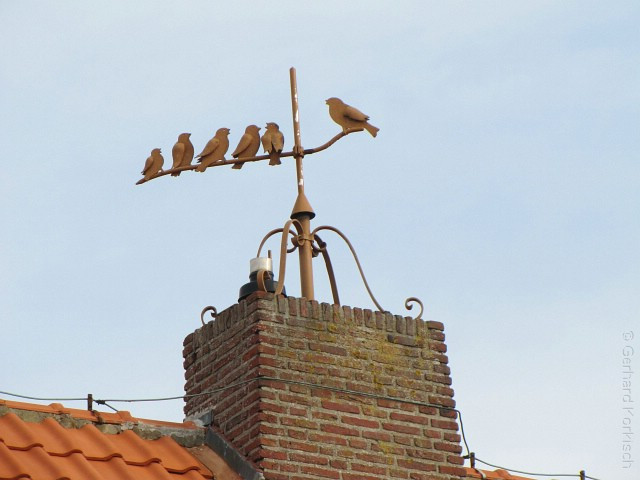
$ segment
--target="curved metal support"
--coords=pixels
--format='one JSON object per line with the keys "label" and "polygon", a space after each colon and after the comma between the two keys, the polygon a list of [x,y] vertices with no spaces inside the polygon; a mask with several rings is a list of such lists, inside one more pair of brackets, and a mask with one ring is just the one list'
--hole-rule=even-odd
{"label": "curved metal support", "polygon": [[421,320],[424,309],[424,306],[421,300],[420,300],[416,297],[410,297],[406,299],[405,304],[405,308],[408,310],[412,310],[413,306],[410,302],[414,302],[417,303],[420,307],[420,311],[417,317],[414,318],[414,320]]}
{"label": "curved metal support", "polygon": [[324,230],[328,230],[332,231],[340,236],[345,242],[348,246],[353,256],[362,279],[368,293],[371,299],[376,306],[380,311],[385,311],[380,305],[375,298],[369,286],[360,263],[354,248],[349,240],[341,231],[334,227],[330,226],[321,226],[314,229],[311,235],[313,236],[319,231]]}
{"label": "curved metal support", "polygon": [[290,229],[292,224],[296,226],[296,229],[301,228],[298,221],[294,219],[291,219],[286,222],[282,230],[282,234],[281,243],[279,263],[278,278],[275,294],[278,295],[282,294],[284,287],[286,272],[287,238],[287,234],[290,233]]}
{"label": "curved metal support", "polygon": [[[221,160],[211,165],[206,169],[210,168],[228,165],[242,164],[270,159],[270,155],[260,155],[258,156],[226,160]],[[195,170],[199,165],[198,163],[174,168],[162,170],[155,175],[146,180],[143,178],[136,182],[136,185],[140,185],[156,178],[175,173],[190,170]],[[335,143],[340,139],[351,133],[363,130],[361,129],[353,129],[346,132],[341,132],[324,144],[318,147],[309,149],[304,149],[303,152],[304,155],[316,153],[326,149]],[[288,152],[283,152],[280,154],[280,158],[287,157],[292,157],[296,154],[293,150]]]}
{"label": "curved metal support", "polygon": [[[283,232],[285,230],[282,228],[278,228],[271,231],[265,235],[259,246],[256,257],[260,257],[261,250],[264,245],[269,238],[275,234]],[[292,240],[293,247],[287,250],[287,253],[291,253],[296,250],[297,246]],[[295,240],[296,233],[290,230],[289,229],[289,233]]]}
{"label": "curved metal support", "polygon": [[258,290],[263,292],[267,292],[266,283],[266,279],[268,275],[269,271],[262,269],[257,272],[256,279],[258,287]]}
{"label": "curved metal support", "polygon": [[325,266],[328,274],[333,298],[334,304],[340,305],[339,293],[338,292],[335,275],[326,245],[317,234],[314,234],[314,240],[316,240],[318,244],[318,248],[314,249],[321,253],[325,262]]}
{"label": "curved metal support", "polygon": [[207,311],[208,311],[212,312],[210,314],[213,320],[214,319],[218,316],[218,314],[217,309],[213,306],[206,306],[202,311],[200,315],[202,325],[204,326],[205,325],[204,316]]}
{"label": "curved metal support", "polygon": [[[317,234],[318,231],[325,230],[332,231],[340,236],[345,242],[349,248],[355,261],[361,277],[368,293],[371,299],[378,309],[378,310],[383,312],[385,311],[377,301],[374,296],[369,286],[354,248],[348,238],[338,229],[334,227],[325,225],[315,228],[311,234],[312,238],[318,239],[319,245],[318,249],[323,255],[327,264],[327,269],[329,274],[334,301],[339,304],[337,297],[337,288],[335,282],[335,278],[328,255],[326,252],[326,243],[322,242],[322,241]],[[424,309],[423,304],[417,297],[410,297],[405,302],[405,308],[411,310],[413,306],[409,303],[414,302],[420,305],[420,313],[413,320],[420,320]]]}

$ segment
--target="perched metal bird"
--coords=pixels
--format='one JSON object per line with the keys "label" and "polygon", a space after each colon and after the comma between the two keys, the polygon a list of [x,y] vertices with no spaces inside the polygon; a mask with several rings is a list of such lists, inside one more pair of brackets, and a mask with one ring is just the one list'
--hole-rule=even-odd
{"label": "perched metal bird", "polygon": [[283,150],[284,144],[284,135],[279,131],[279,127],[276,123],[270,122],[266,124],[266,131],[262,137],[261,140],[264,151],[269,153],[270,158],[269,165],[281,165],[280,155]]}
{"label": "perched metal bird", "polygon": [[219,128],[213,138],[211,138],[201,153],[197,156],[199,164],[195,171],[203,172],[206,168],[219,161],[224,160],[224,156],[229,148],[229,143],[228,136],[231,131],[227,128]]}
{"label": "perched metal bird", "polygon": [[[237,158],[246,158],[255,156],[260,146],[260,139],[259,132],[260,128],[255,125],[249,125],[245,130],[245,132],[241,138],[238,145],[232,154],[232,157]],[[241,169],[244,163],[235,163],[232,168],[235,169]]]}
{"label": "perched metal bird", "polygon": [[161,148],[154,148],[151,152],[150,156],[146,160],[143,170],[141,173],[144,177],[144,181],[147,181],[151,178],[161,170],[164,163],[164,159],[161,153]]}
{"label": "perched metal bird", "polygon": [[[172,150],[173,162],[172,168],[176,168],[190,165],[194,155],[194,148],[189,138],[191,134],[189,133],[181,133],[179,136],[177,141]],[[173,172],[171,176],[179,176],[181,172]]]}
{"label": "perched metal bird", "polygon": [[366,129],[375,138],[379,130],[380,129],[368,123],[369,117],[355,108],[348,105],[337,98],[333,97],[326,100],[326,103],[329,107],[329,114],[334,121],[342,127],[344,133],[348,133],[348,130],[357,129]]}

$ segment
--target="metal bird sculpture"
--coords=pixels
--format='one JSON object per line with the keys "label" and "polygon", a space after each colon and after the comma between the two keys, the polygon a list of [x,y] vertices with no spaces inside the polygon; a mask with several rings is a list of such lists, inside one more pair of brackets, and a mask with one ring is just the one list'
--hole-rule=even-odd
{"label": "metal bird sculpture", "polygon": [[366,129],[375,138],[379,130],[380,129],[368,123],[369,116],[361,112],[355,108],[345,103],[337,98],[333,97],[326,100],[326,103],[329,107],[329,113],[331,117],[336,123],[342,127],[344,133],[354,130]]}
{"label": "metal bird sculpture", "polygon": [[284,147],[284,137],[277,124],[272,122],[266,123],[266,130],[261,140],[264,151],[269,153],[270,160],[268,164],[272,166],[281,164],[280,155]]}
{"label": "metal bird sculpture", "polygon": [[151,152],[150,156],[146,160],[144,167],[141,173],[144,177],[144,181],[148,181],[161,170],[164,163],[164,159],[161,153],[161,148],[154,148]]}
{"label": "metal bird sculpture", "polygon": [[[173,162],[173,168],[176,168],[190,165],[194,155],[194,148],[189,138],[191,134],[189,133],[181,133],[179,136],[177,141],[172,150]],[[173,172],[171,176],[179,176],[181,172]]]}
{"label": "metal bird sculpture", "polygon": [[202,173],[206,168],[219,161],[224,160],[224,156],[229,148],[229,143],[228,136],[231,131],[227,128],[219,128],[214,136],[207,144],[201,153],[197,156],[199,164],[195,170]]}
{"label": "metal bird sculpture", "polygon": [[[246,127],[245,132],[241,138],[238,145],[232,154],[232,157],[237,158],[246,158],[255,156],[260,146],[260,139],[259,132],[260,128],[255,125],[250,125]],[[243,162],[233,164],[233,169],[241,169],[243,165]]]}

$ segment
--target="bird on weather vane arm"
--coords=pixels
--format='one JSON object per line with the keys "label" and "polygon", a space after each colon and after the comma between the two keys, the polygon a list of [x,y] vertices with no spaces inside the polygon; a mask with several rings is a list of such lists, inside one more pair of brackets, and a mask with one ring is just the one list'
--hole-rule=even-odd
{"label": "bird on weather vane arm", "polygon": [[329,107],[329,113],[331,117],[337,124],[341,126],[345,134],[349,133],[354,130],[360,130],[365,129],[375,138],[379,130],[380,129],[368,123],[369,116],[361,112],[355,108],[345,103],[342,100],[332,97],[326,100],[326,103]]}
{"label": "bird on weather vane arm", "polygon": [[[176,168],[190,165],[194,155],[194,148],[189,138],[191,134],[189,133],[181,133],[179,136],[177,141],[172,150],[173,162],[173,168]],[[171,176],[179,176],[181,172],[173,172]]]}
{"label": "bird on weather vane arm", "polygon": [[199,164],[195,171],[202,172],[208,167],[221,160],[224,160],[224,156],[229,148],[229,143],[228,136],[231,131],[227,128],[219,128],[214,136],[207,144],[201,153],[197,156]]}
{"label": "bird on weather vane arm", "polygon": [[[232,154],[232,158],[247,158],[255,156],[260,146],[260,137],[259,132],[260,128],[255,125],[250,125],[246,128],[245,132],[241,138],[238,145]],[[243,162],[233,164],[233,169],[241,169],[243,165]]]}
{"label": "bird on weather vane arm", "polygon": [[268,153],[270,158],[269,165],[273,166],[281,164],[280,157],[284,147],[284,137],[277,124],[273,122],[266,123],[266,131],[261,139],[264,151]]}
{"label": "bird on weather vane arm", "polygon": [[151,152],[150,156],[146,160],[144,167],[141,173],[144,177],[144,181],[148,181],[159,172],[160,172],[164,163],[164,159],[161,153],[161,148],[154,148]]}

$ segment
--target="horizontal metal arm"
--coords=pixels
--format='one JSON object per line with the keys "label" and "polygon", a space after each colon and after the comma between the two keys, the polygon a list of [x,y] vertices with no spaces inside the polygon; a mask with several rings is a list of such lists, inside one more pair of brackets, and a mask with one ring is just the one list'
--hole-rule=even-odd
{"label": "horizontal metal arm", "polygon": [[[206,168],[208,168],[230,165],[241,164],[271,159],[269,154],[258,156],[218,161]],[[328,148],[342,138],[351,133],[358,131],[362,131],[364,129],[352,129],[345,132],[340,132],[327,142],[319,147],[303,150],[304,155],[308,155],[320,152]],[[136,185],[140,185],[150,180],[174,173],[191,170],[194,170],[200,165],[197,163],[165,170],[162,170],[152,177],[147,180],[143,178],[136,182]],[[279,156],[280,158],[287,157],[293,157],[295,154],[293,150],[288,152],[282,152]]]}

